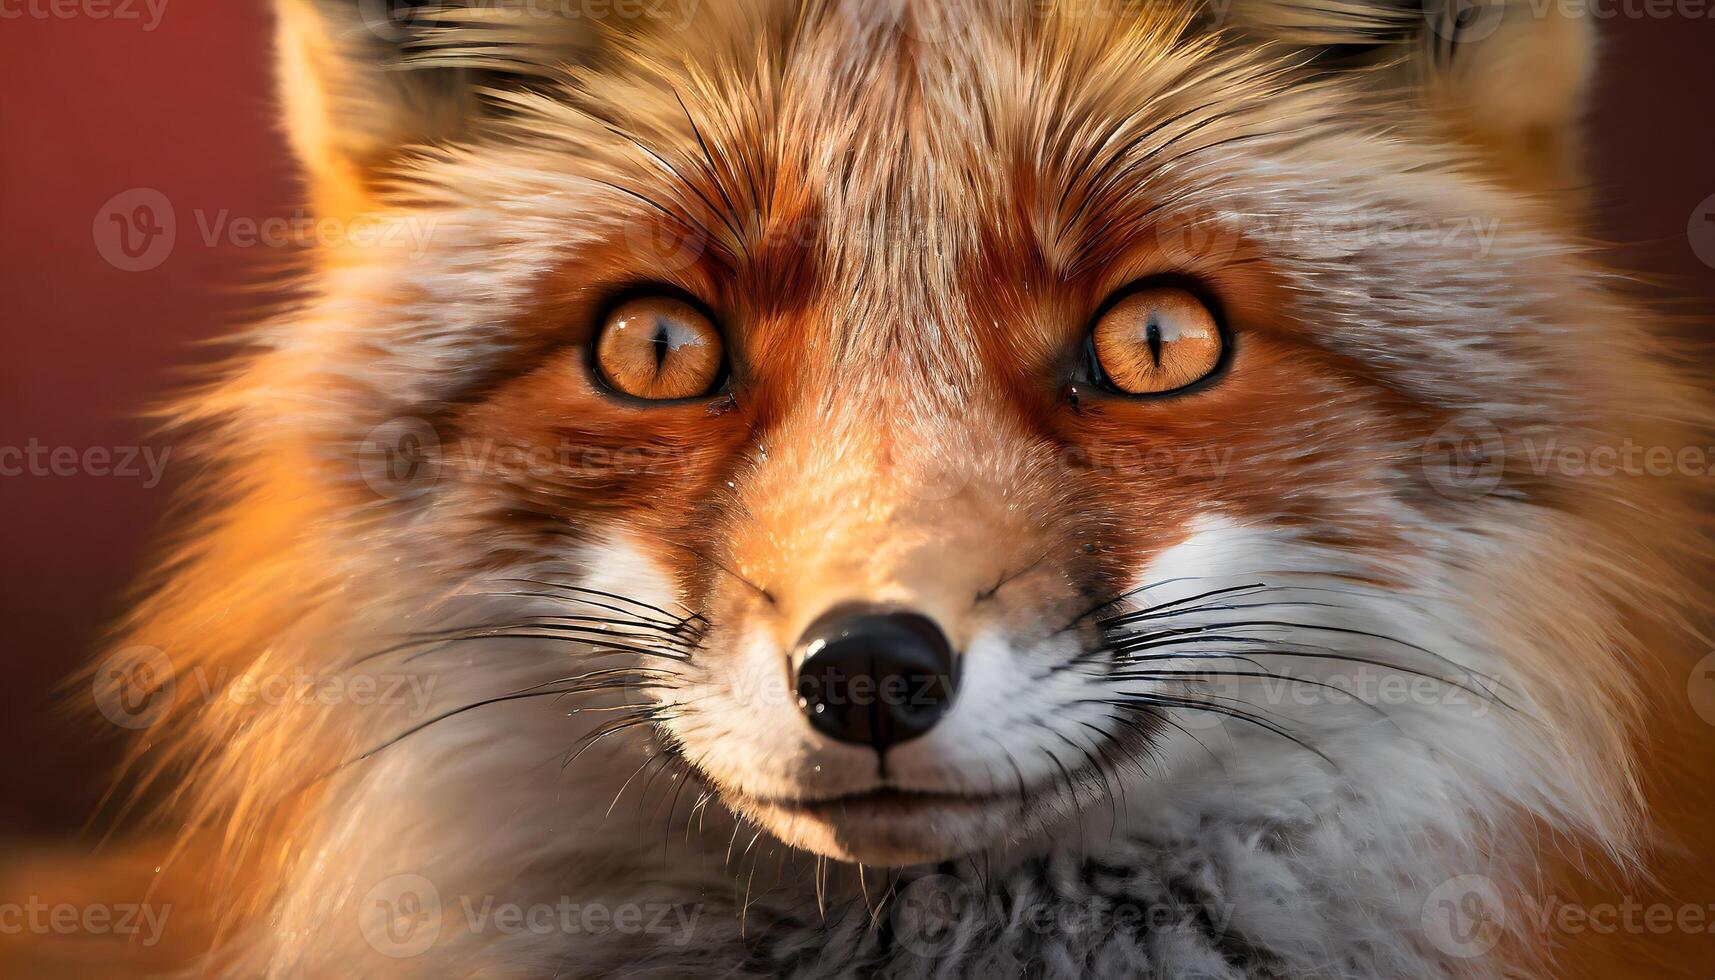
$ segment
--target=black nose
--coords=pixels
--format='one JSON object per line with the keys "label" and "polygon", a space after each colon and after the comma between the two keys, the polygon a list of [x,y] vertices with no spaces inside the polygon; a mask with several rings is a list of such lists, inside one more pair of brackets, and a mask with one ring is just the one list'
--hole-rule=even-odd
{"label": "black nose", "polygon": [[953,652],[945,635],[929,618],[915,613],[846,605],[823,615],[808,628],[800,642],[801,660],[797,682],[800,703],[814,727],[830,737],[847,742],[874,746],[878,751],[928,732],[949,708],[955,684]]}

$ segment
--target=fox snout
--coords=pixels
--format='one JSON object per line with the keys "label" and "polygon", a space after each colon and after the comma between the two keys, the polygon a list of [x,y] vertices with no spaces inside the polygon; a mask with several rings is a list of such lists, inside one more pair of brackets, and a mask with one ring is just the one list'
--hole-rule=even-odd
{"label": "fox snout", "polygon": [[873,747],[884,756],[889,746],[924,735],[950,709],[956,686],[956,656],[947,636],[932,619],[915,612],[848,604],[831,610],[811,624],[801,640],[796,658],[798,703],[816,731],[839,741]]}

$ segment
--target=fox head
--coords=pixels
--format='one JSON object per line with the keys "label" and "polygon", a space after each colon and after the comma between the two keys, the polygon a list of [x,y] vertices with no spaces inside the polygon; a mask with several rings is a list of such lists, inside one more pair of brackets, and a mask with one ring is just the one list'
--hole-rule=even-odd
{"label": "fox head", "polygon": [[[1602,479],[1568,471],[1565,453],[1687,444],[1693,402],[1646,326],[1578,243],[1576,127],[1592,46],[1585,22],[1515,10],[1382,4],[648,3],[598,19],[521,4],[287,3],[278,5],[288,131],[322,215],[368,229],[314,255],[301,307],[257,335],[258,351],[186,412],[210,427],[219,502],[131,633],[175,664],[338,673],[390,665],[434,678],[434,710],[414,717],[345,705],[180,704],[162,728],[196,760],[193,797],[207,814],[269,813],[235,837],[301,841],[259,893],[302,922],[320,921],[342,869],[385,870],[360,828],[406,799],[420,824],[388,845],[394,866],[524,868],[541,859],[549,828],[580,827],[574,848],[617,862],[596,818],[651,764],[698,788],[694,803],[814,855],[892,867],[1033,848],[1144,824],[1153,839],[1277,840],[1273,853],[1315,848],[1325,829],[1374,857],[1374,909],[1400,880],[1431,880],[1476,841],[1510,855],[1532,820],[1595,837],[1622,859],[1639,845],[1629,615],[1684,590],[1659,557],[1688,549],[1684,487],[1621,465]],[[576,778],[574,792],[530,773],[557,760]]]}

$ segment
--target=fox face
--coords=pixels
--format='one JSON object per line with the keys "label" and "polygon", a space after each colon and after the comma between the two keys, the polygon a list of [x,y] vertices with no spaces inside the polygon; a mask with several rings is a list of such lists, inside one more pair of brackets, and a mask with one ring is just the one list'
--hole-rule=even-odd
{"label": "fox face", "polygon": [[[821,858],[865,866],[1104,859],[1154,875],[1144,851],[1213,871],[1212,895],[1240,910],[1226,928],[1262,962],[1311,965],[1359,935],[1374,974],[1490,975],[1421,925],[1421,891],[1492,854],[1523,861],[1532,820],[1600,838],[1623,860],[1639,846],[1629,730],[1641,695],[1620,651],[1642,581],[1682,588],[1661,562],[1690,498],[1668,480],[1581,480],[1526,462],[1543,448],[1685,443],[1694,397],[1570,237],[1568,216],[1539,192],[1577,170],[1569,133],[1582,83],[1582,29],[1510,22],[1451,67],[1432,26],[1357,10],[1308,27],[1272,8],[758,3],[691,10],[683,29],[648,21],[605,27],[516,9],[283,3],[281,53],[291,132],[319,208],[413,231],[320,254],[301,309],[189,417],[213,423],[233,473],[227,515],[179,564],[181,582],[139,613],[138,637],[185,637],[219,605],[221,629],[159,643],[182,662],[310,662],[331,673],[389,665],[437,680],[429,716],[299,705],[267,725],[225,703],[172,723],[184,745],[224,744],[196,796],[207,813],[280,813],[239,837],[256,846],[292,833],[304,849],[250,899],[276,920],[324,924],[371,880],[406,868],[452,889],[567,887],[629,895],[656,851],[613,838],[607,815],[651,768],[697,788],[689,814]],[[1264,878],[1295,883],[1323,921],[1284,937],[1246,899]],[[568,952],[447,936],[467,962],[567,963]],[[312,950],[257,943],[264,969],[286,974],[324,961]],[[401,811],[420,822],[382,849],[360,827]],[[338,774],[310,795],[272,770]],[[533,767],[557,756],[574,789],[543,783]],[[674,793],[664,823],[704,842]],[[1138,970],[1174,970],[1165,946]],[[1531,77],[1532,98],[1498,97]]]}
{"label": "fox face", "polygon": [[[592,80],[592,111],[545,103],[513,135],[532,139],[525,186],[496,187],[484,155],[447,180],[499,215],[532,199],[560,201],[577,241],[544,243],[545,296],[519,303],[544,345],[433,426],[502,455],[573,447],[592,464],[498,480],[462,459],[435,498],[477,497],[489,511],[460,550],[491,555],[494,516],[532,554],[584,542],[589,585],[678,613],[665,660],[637,676],[664,745],[732,807],[788,843],[849,860],[888,866],[958,857],[1107,799],[1104,775],[1178,739],[1163,714],[1201,712],[1275,728],[1220,679],[1373,658],[1483,703],[1493,661],[1456,634],[1430,640],[1399,628],[1403,618],[1443,619],[1421,587],[1453,588],[1445,558],[1419,551],[1459,504],[1436,489],[1443,465],[1422,448],[1460,412],[1542,382],[1534,316],[1494,309],[1516,270],[1484,254],[1474,221],[1508,207],[1441,177],[1398,183],[1422,156],[1363,135],[1378,122],[1333,91],[1301,91],[1167,19],[968,23],[976,58],[834,12],[758,71],[794,82],[763,93],[735,66]],[[1464,285],[1430,303],[1414,280],[1431,267]],[[612,567],[635,568],[649,587],[604,586]],[[1363,241],[1369,224],[1421,232]],[[1321,764],[1299,748],[1290,765]],[[763,31],[765,51],[790,43]]]}

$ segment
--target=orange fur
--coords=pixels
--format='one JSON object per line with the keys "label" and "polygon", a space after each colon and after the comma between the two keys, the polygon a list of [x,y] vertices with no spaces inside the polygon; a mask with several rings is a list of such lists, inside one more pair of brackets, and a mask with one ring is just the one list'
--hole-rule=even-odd
{"label": "orange fur", "polygon": [[[281,920],[314,933],[316,883],[331,873],[310,844],[335,837],[373,753],[401,730],[396,718],[219,697],[242,678],[298,669],[332,673],[433,619],[437,603],[475,580],[562,560],[618,532],[640,541],[681,602],[730,640],[788,650],[807,622],[843,599],[906,601],[931,613],[961,648],[985,630],[1029,631],[1117,595],[1213,511],[1349,559],[1345,581],[1398,588],[1435,543],[1377,501],[1398,493],[1452,534],[1478,518],[1426,490],[1413,452],[1468,401],[1502,404],[1509,441],[1545,432],[1584,447],[1622,434],[1653,446],[1706,440],[1706,402],[1650,336],[1655,318],[1610,291],[1550,210],[1577,171],[1572,114],[1587,73],[1587,37],[1562,23],[1525,58],[1478,48],[1473,66],[1447,76],[1413,38],[1348,66],[1317,63],[1318,46],[1382,31],[1371,8],[1245,2],[1217,26],[1201,8],[1156,6],[1079,17],[1026,4],[953,4],[978,22],[971,48],[914,28],[923,6],[762,3],[704,10],[691,36],[630,25],[579,67],[591,40],[562,26],[525,55],[488,53],[458,29],[377,96],[310,3],[281,3],[287,113],[321,210],[435,224],[436,253],[422,266],[396,246],[320,253],[303,305],[182,416],[209,433],[205,500],[125,630],[125,642],[167,649],[179,677],[219,676],[216,697],[185,700],[140,742],[124,777],[128,793],[155,794],[169,838],[135,845],[144,865],[195,865],[216,969],[257,970],[246,944]],[[1554,757],[1579,816],[1522,813],[1472,831],[1551,895],[1715,896],[1707,865],[1708,728],[1686,712],[1687,620],[1701,614],[1706,492],[1695,480],[1618,477],[1599,484],[1515,471],[1505,486],[1536,509],[1482,538],[1494,547],[1436,584],[1493,581],[1493,605],[1462,624],[1502,649]],[[1190,275],[1218,298],[1235,358],[1222,382],[1175,399],[1137,401],[1060,383],[1096,308],[1127,282]],[[728,329],[735,393],[710,402],[641,406],[605,396],[582,360],[596,314],[617,292],[651,281],[699,297]],[[1508,236],[1507,269],[1465,268],[1443,242],[1395,265],[1316,236],[1269,240],[1269,223],[1301,204],[1334,226],[1346,204],[1379,220],[1493,218]],[[1511,976],[1693,976],[1715,964],[1699,937],[1523,932],[1503,948]],[[437,483],[391,499],[358,478],[364,438],[402,417],[438,435]],[[1481,354],[1500,364],[1481,376],[1437,334],[1473,294],[1506,285],[1491,306],[1533,327],[1485,335]],[[689,725],[665,735],[741,818],[765,777],[728,770]],[[1566,69],[1479,119],[1466,110],[1546,60]],[[822,854],[850,853],[844,828],[779,823],[770,829]],[[1544,323],[1612,339],[1608,350],[1569,349]],[[588,859],[614,882],[637,870],[611,853]],[[551,461],[521,470],[496,464],[509,453]],[[425,106],[416,82],[454,94]]]}

